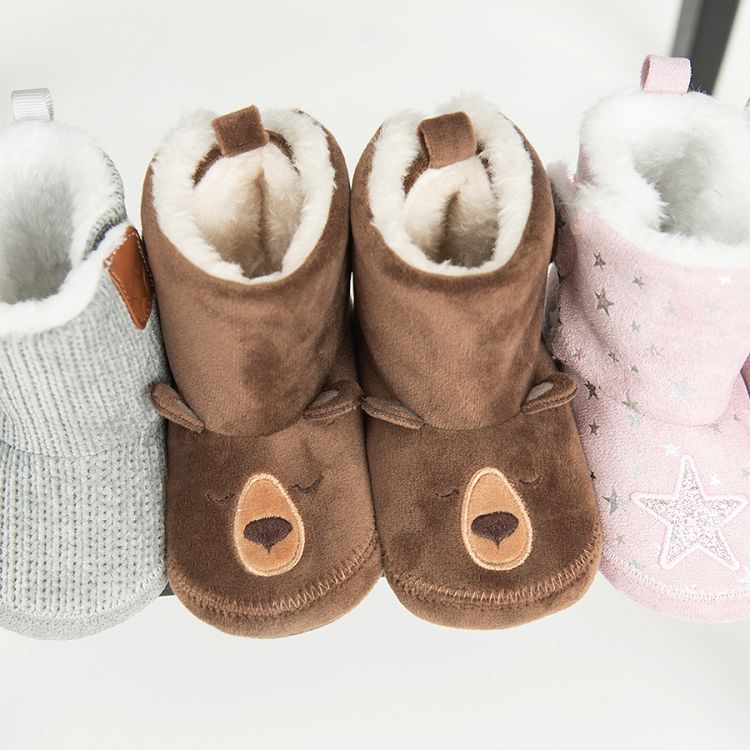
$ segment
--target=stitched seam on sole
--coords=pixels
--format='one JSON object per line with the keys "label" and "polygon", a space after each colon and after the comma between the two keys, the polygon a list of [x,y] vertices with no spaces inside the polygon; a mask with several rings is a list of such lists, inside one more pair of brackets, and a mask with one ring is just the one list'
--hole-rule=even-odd
{"label": "stitched seam on sole", "polygon": [[242,604],[236,600],[222,602],[221,598],[197,592],[184,576],[174,571],[168,571],[169,578],[186,587],[179,592],[193,603],[202,608],[224,616],[242,619],[267,619],[295,613],[304,609],[323,598],[355,575],[371,558],[378,548],[378,539],[374,533],[367,545],[354,553],[346,562],[328,572],[324,576],[293,595],[270,603],[254,603]]}
{"label": "stitched seam on sole", "polygon": [[516,590],[503,590],[491,592],[452,588],[445,586],[438,586],[406,573],[396,573],[391,576],[393,583],[406,593],[421,599],[462,607],[487,607],[501,609],[506,607],[535,603],[558,593],[579,580],[596,564],[597,554],[601,540],[601,533],[597,532],[585,546],[583,552],[559,573],[539,583]]}
{"label": "stitched seam on sole", "polygon": [[602,551],[602,556],[620,572],[640,584],[662,595],[688,602],[710,602],[720,600],[740,599],[750,598],[750,591],[720,592],[711,593],[707,592],[691,592],[673,588],[660,582],[641,572],[636,570],[620,557],[612,553],[609,547],[605,545]]}
{"label": "stitched seam on sole", "polygon": [[[125,610],[140,600],[142,596],[150,590],[156,581],[164,581],[166,574],[163,568],[159,568],[138,584],[136,588],[130,592],[127,598],[121,599],[111,606],[84,613],[68,614],[56,614],[37,609],[25,609],[14,604],[0,601],[0,609],[20,616],[55,622],[75,623],[85,622],[90,619],[108,615],[124,609]],[[162,589],[164,584],[160,584]]]}

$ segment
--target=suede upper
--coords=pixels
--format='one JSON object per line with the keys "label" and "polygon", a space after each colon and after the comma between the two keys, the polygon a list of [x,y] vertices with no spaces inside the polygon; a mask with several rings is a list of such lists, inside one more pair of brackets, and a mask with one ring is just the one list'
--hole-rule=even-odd
{"label": "suede upper", "polygon": [[[188,259],[164,234],[152,198],[152,176],[146,178],[143,203],[143,223],[158,299],[163,307],[165,344],[174,375],[176,392],[166,386],[154,391],[154,399],[171,422],[168,432],[168,574],[172,588],[190,610],[214,626],[231,633],[267,637],[295,633],[325,624],[353,607],[372,586],[382,570],[372,508],[349,319],[348,179],[342,154],[332,136],[325,134],[336,179],[330,211],[321,236],[302,264],[288,275],[251,285],[211,275]],[[249,254],[252,247],[240,245],[238,252]]]}
{"label": "suede upper", "polygon": [[[165,345],[178,391],[210,431],[228,435],[266,435],[291,424],[319,394],[331,368],[346,317],[349,270],[347,254],[348,222],[348,189],[340,175],[326,229],[299,272],[267,284],[244,285],[207,274],[185,257],[161,231],[152,201],[144,200],[142,208],[144,232],[149,238],[149,260],[154,275],[162,317]],[[144,184],[144,196],[152,195],[151,171]]]}
{"label": "suede upper", "polygon": [[750,595],[741,572],[750,565],[747,536],[750,531],[750,432],[750,401],[739,371],[747,356],[750,320],[742,292],[750,278],[748,268],[698,267],[665,261],[623,239],[595,215],[579,211],[570,215],[563,230],[556,260],[561,279],[559,291],[559,321],[552,342],[554,352],[579,385],[573,406],[597,493],[605,539],[601,569],[614,584],[651,608],[682,618],[711,621],[744,618],[750,611]]}
{"label": "suede upper", "polygon": [[[518,248],[502,267],[486,273],[443,275],[416,268],[397,255],[372,223],[369,184],[377,135],[366,150],[355,173],[353,188],[354,282],[360,368],[367,413],[367,448],[377,520],[387,578],[403,603],[416,614],[437,623],[468,628],[495,628],[518,624],[565,607],[583,594],[597,569],[600,543],[595,504],[587,469],[568,404],[574,389],[567,378],[558,374],[541,343],[543,297],[554,229],[552,199],[546,175],[531,147],[523,141],[533,165],[531,211]],[[425,163],[428,155],[421,153],[416,163]]]}
{"label": "suede upper", "polygon": [[675,424],[708,424],[723,415],[750,347],[750,311],[742,291],[750,282],[750,268],[723,268],[719,257],[714,267],[704,268],[679,264],[655,257],[621,238],[596,215],[580,211],[569,216],[555,263],[562,278],[560,318],[565,322],[556,329],[554,351],[577,375],[596,384],[600,393],[618,402],[630,401],[636,413]]}
{"label": "suede upper", "polygon": [[502,423],[517,413],[536,380],[541,344],[538,334],[542,326],[542,303],[554,224],[551,195],[544,171],[534,154],[533,195],[531,215],[522,237],[523,252],[516,252],[504,266],[493,272],[467,277],[445,276],[413,268],[390,249],[374,225],[365,193],[374,146],[372,142],[361,158],[355,178],[355,195],[352,205],[352,220],[358,251],[354,255],[355,298],[362,341],[390,393],[372,392],[368,395],[394,398],[434,427],[446,429],[473,429]]}
{"label": "suede upper", "polygon": [[750,283],[750,227],[748,223],[750,135],[746,114],[696,92],[687,92],[691,70],[688,60],[650,57],[643,66],[642,90],[617,93],[594,106],[583,120],[578,175],[554,181],[562,226],[557,257],[559,286],[549,339],[555,354],[579,386],[572,404],[596,490],[603,531],[602,571],[615,586],[652,609],[680,618],[705,621],[745,619],[750,613],[750,543],[750,400],[741,372],[750,350],[750,314],[745,291]]}

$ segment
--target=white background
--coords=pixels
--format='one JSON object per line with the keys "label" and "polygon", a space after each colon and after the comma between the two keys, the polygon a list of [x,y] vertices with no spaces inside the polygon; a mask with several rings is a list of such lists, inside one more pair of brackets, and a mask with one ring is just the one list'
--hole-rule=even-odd
{"label": "white background", "polygon": [[[0,632],[0,750],[191,748],[463,748],[473,741],[489,748],[750,748],[750,623],[710,626],[672,621],[634,605],[599,578],[587,598],[565,613],[511,631],[476,633],[445,630],[419,621],[400,607],[383,580],[355,612],[323,630],[271,643],[225,637],[189,615],[174,598],[158,600],[137,617],[111,631],[79,642],[47,644]],[[427,109],[461,91],[477,90],[493,100],[525,131],[545,162],[574,157],[580,113],[611,90],[635,84],[645,52],[669,53],[679,0],[475,2],[471,1],[285,2],[48,0],[3,0],[0,16],[0,96],[14,88],[49,86],[55,97],[57,119],[86,128],[99,139],[123,173],[131,214],[138,224],[141,179],[155,144],[181,113],[200,106],[222,112],[248,105],[301,107],[320,119],[339,139],[352,171],[361,150],[386,114],[405,107]],[[741,106],[750,92],[747,43],[750,38],[750,7],[743,5],[717,92],[719,98]],[[7,104],[0,104],[0,121],[9,119]]]}

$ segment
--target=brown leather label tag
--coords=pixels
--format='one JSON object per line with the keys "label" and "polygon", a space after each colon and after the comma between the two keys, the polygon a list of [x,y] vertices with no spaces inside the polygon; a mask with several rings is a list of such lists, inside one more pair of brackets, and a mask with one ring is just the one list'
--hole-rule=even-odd
{"label": "brown leather label tag", "polygon": [[128,227],[123,243],[106,259],[105,264],[111,279],[118,290],[135,325],[140,329],[144,329],[150,317],[153,305],[153,285],[140,238],[134,227]]}

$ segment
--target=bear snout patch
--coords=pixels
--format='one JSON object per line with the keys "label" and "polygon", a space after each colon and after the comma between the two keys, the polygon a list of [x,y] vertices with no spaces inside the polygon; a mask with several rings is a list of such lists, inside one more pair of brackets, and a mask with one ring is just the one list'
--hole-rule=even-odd
{"label": "bear snout patch", "polygon": [[461,516],[461,529],[464,546],[474,562],[481,567],[492,570],[509,570],[522,564],[531,552],[533,537],[531,521],[521,497],[502,473],[494,467],[487,467],[478,471],[468,483],[463,502]]}
{"label": "bear snout patch", "polygon": [[286,490],[276,477],[268,474],[258,474],[250,478],[241,493],[235,513],[233,533],[234,548],[239,560],[248,571],[259,576],[279,575],[292,569],[301,558],[305,542],[305,531],[301,516]]}

